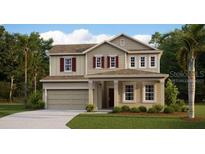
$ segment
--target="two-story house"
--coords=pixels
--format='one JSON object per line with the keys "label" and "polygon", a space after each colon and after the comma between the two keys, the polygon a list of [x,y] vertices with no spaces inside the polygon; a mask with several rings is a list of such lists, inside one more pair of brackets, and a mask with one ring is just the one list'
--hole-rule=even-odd
{"label": "two-story house", "polygon": [[149,107],[156,103],[164,105],[164,83],[168,75],[160,73],[160,59],[163,52],[124,34],[120,35],[115,37],[108,41],[97,44],[82,44],[60,45],[55,45],[49,52],[49,59],[50,75],[41,80],[43,84],[43,98],[46,104],[46,108],[51,109],[69,109],[73,110],[80,109],[85,109],[87,104],[94,104],[97,110],[104,109],[109,109],[115,106],[120,106],[127,105],[131,107],[144,105],[143,106]]}

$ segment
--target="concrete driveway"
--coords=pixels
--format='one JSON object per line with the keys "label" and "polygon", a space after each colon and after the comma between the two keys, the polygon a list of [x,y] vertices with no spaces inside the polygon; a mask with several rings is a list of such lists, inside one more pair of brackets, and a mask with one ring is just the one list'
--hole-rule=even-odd
{"label": "concrete driveway", "polygon": [[59,110],[37,110],[35,111],[30,111],[17,113],[7,116],[0,118],[0,129],[44,129],[63,129],[68,128],[66,125],[67,122],[80,113],[84,112],[85,111],[66,110],[61,111]]}

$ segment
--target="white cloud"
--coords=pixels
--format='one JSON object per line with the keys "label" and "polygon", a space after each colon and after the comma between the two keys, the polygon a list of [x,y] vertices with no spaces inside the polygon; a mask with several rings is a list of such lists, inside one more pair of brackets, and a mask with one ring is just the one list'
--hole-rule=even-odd
{"label": "white cloud", "polygon": [[[43,33],[40,34],[42,38],[47,39],[51,38],[54,40],[54,44],[69,44],[86,43],[98,43],[109,39],[113,37],[112,35],[107,34],[103,34],[95,35],[90,32],[86,29],[77,29],[70,33],[65,33],[61,31],[58,30],[54,31],[50,31]],[[151,35],[134,35],[133,37],[145,43],[147,43],[150,41],[151,37]]]}
{"label": "white cloud", "polygon": [[54,44],[69,44],[86,43],[98,43],[103,41],[106,40],[110,39],[113,36],[105,34],[94,35],[87,30],[88,29],[77,29],[70,33],[65,33],[61,31],[50,31],[43,33],[41,33],[41,37],[45,39],[53,38],[52,39],[54,40]]}
{"label": "white cloud", "polygon": [[132,36],[136,39],[137,39],[147,44],[149,44],[149,42],[151,39],[151,35],[136,35]]}

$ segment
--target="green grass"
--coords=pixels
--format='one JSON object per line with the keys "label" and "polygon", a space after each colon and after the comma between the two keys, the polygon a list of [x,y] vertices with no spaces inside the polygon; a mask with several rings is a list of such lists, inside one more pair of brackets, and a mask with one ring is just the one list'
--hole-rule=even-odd
{"label": "green grass", "polygon": [[196,117],[199,119],[195,121],[190,121],[183,119],[183,118],[176,115],[169,115],[165,116],[159,115],[148,115],[150,116],[142,115],[130,115],[108,114],[81,114],[77,116],[68,123],[67,126],[71,128],[84,129],[130,129],[134,128],[145,129],[184,129],[188,128],[192,129],[196,128],[200,129],[205,128],[205,105],[196,105]]}
{"label": "green grass", "polygon": [[0,104],[0,117],[6,116],[11,114],[24,111],[28,111],[30,109],[26,109],[24,105],[20,104]]}

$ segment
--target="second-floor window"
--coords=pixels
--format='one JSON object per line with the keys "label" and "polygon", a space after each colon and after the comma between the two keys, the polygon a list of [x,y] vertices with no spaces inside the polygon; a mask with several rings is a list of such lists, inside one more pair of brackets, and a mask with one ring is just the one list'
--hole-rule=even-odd
{"label": "second-floor window", "polygon": [[67,72],[72,71],[72,58],[65,58],[64,61],[64,69],[65,73],[67,71],[69,71]]}
{"label": "second-floor window", "polygon": [[133,57],[130,57],[130,67],[133,68],[137,65],[135,64],[136,62],[135,58],[136,60],[136,57],[135,56],[131,56]]}
{"label": "second-floor window", "polygon": [[156,57],[155,56],[151,56],[150,59],[150,67],[156,67]]}
{"label": "second-floor window", "polygon": [[116,56],[111,56],[110,59],[110,66],[111,68],[115,68],[116,66]]}
{"label": "second-floor window", "polygon": [[98,56],[94,56],[93,59],[93,68],[99,69],[100,68],[104,68],[104,57],[102,56],[96,55]]}
{"label": "second-floor window", "polygon": [[96,68],[101,68],[102,64],[101,58],[103,57],[96,57]]}
{"label": "second-floor window", "polygon": [[142,68],[145,68],[146,66],[146,57],[145,56],[141,56],[140,58],[140,62],[139,66]]}

